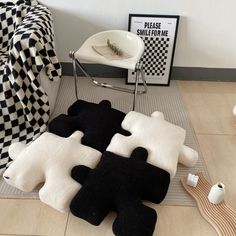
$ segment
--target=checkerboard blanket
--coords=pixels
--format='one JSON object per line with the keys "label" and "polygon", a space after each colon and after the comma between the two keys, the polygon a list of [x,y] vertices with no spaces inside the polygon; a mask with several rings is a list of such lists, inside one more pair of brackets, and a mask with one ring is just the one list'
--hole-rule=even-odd
{"label": "checkerboard blanket", "polygon": [[52,18],[50,10],[35,1],[20,0],[14,4],[13,2],[0,3],[0,155],[0,176],[3,171],[10,160],[8,153],[8,148],[11,143],[17,141],[21,141],[27,143],[33,140],[46,130],[46,126],[49,118],[49,108],[48,97],[39,82],[37,78],[41,70],[45,69],[50,80],[55,81],[59,79],[61,75],[61,68],[56,56],[54,49],[54,34],[52,26]]}

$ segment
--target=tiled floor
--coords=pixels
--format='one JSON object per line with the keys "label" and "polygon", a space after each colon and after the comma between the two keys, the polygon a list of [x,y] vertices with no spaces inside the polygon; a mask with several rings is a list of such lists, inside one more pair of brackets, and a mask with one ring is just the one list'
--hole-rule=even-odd
{"label": "tiled floor", "polygon": [[[236,210],[236,184],[235,186],[236,173],[235,169],[236,165],[236,118],[232,114],[232,109],[236,102],[236,83],[206,82],[178,81],[182,96],[190,117],[204,156],[210,176],[214,182],[221,181],[226,184],[226,199]],[[62,235],[71,236],[112,236],[111,223],[115,215],[111,213],[100,226],[96,227],[90,225],[84,221],[74,217],[70,214],[63,214],[56,211],[36,200],[28,200],[0,199],[0,235],[41,235],[58,236]],[[214,230],[201,216],[196,207],[174,206],[161,206],[150,204],[149,205],[155,208],[158,214],[158,219],[154,235],[163,236],[197,236],[201,235],[216,236],[217,234]]]}

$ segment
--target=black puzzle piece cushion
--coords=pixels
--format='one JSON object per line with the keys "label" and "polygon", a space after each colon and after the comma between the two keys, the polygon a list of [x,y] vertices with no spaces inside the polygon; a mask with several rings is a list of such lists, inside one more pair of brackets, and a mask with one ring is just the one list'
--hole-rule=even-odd
{"label": "black puzzle piece cushion", "polygon": [[93,103],[82,100],[78,100],[68,108],[68,115],[62,114],[52,120],[49,124],[49,131],[60,136],[65,137],[69,137],[74,131],[78,130],[83,131],[84,135],[81,141],[83,144],[91,147],[100,151],[100,152],[104,152],[109,144],[112,138],[116,133],[120,133],[124,135],[131,135],[127,130],[122,129],[121,124],[126,114],[122,112],[111,107],[111,103],[107,100],[103,100],[98,104]]}
{"label": "black puzzle piece cushion", "polygon": [[150,164],[146,163],[147,155],[147,150],[141,147],[139,147],[133,150],[130,158],[123,157],[107,151],[103,153],[102,157],[95,169],[91,169],[85,166],[81,165],[74,167],[71,172],[72,178],[79,182],[83,186],[71,202],[70,207],[72,214],[85,220],[94,225],[99,225],[107,215],[109,211],[114,210],[118,213],[113,225],[113,231],[116,236],[151,236],[154,232],[157,216],[155,210],[147,206],[143,205],[142,200],[148,200],[158,204],[163,200],[167,193],[170,181],[170,176],[168,172]]}

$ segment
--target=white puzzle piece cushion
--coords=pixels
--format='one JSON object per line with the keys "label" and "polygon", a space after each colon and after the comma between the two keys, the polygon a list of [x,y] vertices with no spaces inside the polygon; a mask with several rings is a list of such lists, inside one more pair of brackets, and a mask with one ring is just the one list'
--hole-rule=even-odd
{"label": "white puzzle piece cushion", "polygon": [[131,136],[124,136],[120,134],[115,134],[112,139],[108,147],[107,146],[107,151],[113,152],[119,155],[124,156],[129,156],[134,148],[140,146],[146,148],[148,151],[148,158],[147,162],[158,167],[163,169],[170,173],[171,178],[175,177],[178,162],[179,162],[186,166],[190,167],[194,166],[198,159],[198,153],[194,150],[184,145],[185,135],[186,133],[184,129],[180,127],[170,123],[164,120],[163,113],[156,111],[152,113],[151,117],[134,111],[130,111],[125,117],[122,123],[122,128],[126,130],[131,132]]}
{"label": "white puzzle piece cushion", "polygon": [[7,183],[23,191],[32,191],[39,183],[45,183],[39,191],[39,197],[41,201],[62,212],[68,212],[70,203],[72,199],[80,189],[80,184],[71,178],[71,169],[77,165],[83,165],[94,168],[99,161],[101,156],[101,152],[81,144],[81,139],[84,133],[77,131],[67,138],[63,138],[48,132],[43,133],[40,137],[28,145],[18,142],[11,145],[9,149],[9,155],[14,160],[8,169],[4,172],[3,176]]}
{"label": "white puzzle piece cushion", "polygon": [[233,111],[233,115],[235,115],[236,117],[236,106],[234,106]]}

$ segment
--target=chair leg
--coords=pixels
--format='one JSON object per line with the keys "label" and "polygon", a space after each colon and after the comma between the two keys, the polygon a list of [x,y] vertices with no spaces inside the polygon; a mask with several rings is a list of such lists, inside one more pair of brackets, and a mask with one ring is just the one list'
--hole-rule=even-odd
{"label": "chair leg", "polygon": [[[135,110],[136,104],[136,100],[137,94],[143,94],[147,93],[147,86],[145,78],[145,74],[143,70],[142,64],[141,63],[139,64],[138,65],[136,69],[135,86],[134,91],[133,106],[133,110]],[[139,80],[140,74],[141,76],[142,83],[144,88],[142,92],[140,93],[139,89],[138,91]]]}
{"label": "chair leg", "polygon": [[134,112],[136,105],[136,100],[138,87],[139,77],[140,71],[138,70],[136,71],[135,82],[134,94],[133,99],[133,105],[132,109]]}
{"label": "chair leg", "polygon": [[[130,89],[121,87],[119,87],[109,84],[101,82],[99,82],[96,80],[90,75],[79,61],[79,60],[74,57],[74,53],[72,50],[69,54],[72,60],[73,68],[73,73],[75,81],[75,92],[77,100],[78,100],[78,92],[77,83],[78,79],[77,75],[76,66],[77,65],[86,77],[90,79],[96,85],[101,87],[108,88],[124,92],[132,93],[134,94],[133,99],[133,105],[132,109],[135,110],[137,93],[138,94],[143,94],[147,93],[147,86],[144,73],[142,66],[142,64],[138,63],[137,67],[135,73],[136,71],[135,81],[135,85],[134,89]],[[139,79],[140,73],[144,89],[142,90],[138,90]]]}
{"label": "chair leg", "polygon": [[74,53],[72,52],[70,52],[70,56],[72,60],[73,72],[74,79],[75,89],[75,94],[77,101],[78,99],[78,88],[77,83],[78,81],[76,67],[76,61],[74,57]]}
{"label": "chair leg", "polygon": [[140,74],[141,72],[141,77],[143,84],[144,88],[144,92],[142,93],[147,93],[147,84],[145,78],[145,74],[141,65]]}

